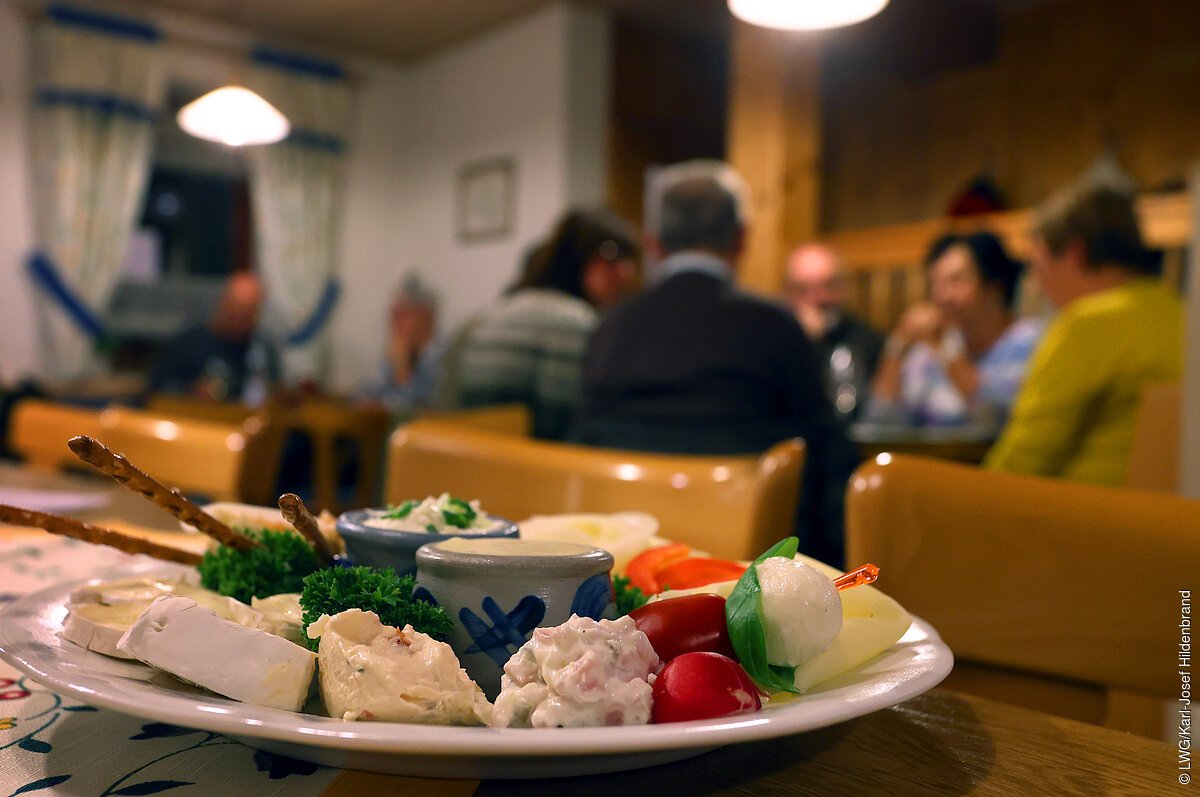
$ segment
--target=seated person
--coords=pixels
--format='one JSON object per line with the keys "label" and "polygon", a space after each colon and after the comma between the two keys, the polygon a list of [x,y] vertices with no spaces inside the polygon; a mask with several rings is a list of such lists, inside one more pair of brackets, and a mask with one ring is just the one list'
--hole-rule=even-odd
{"label": "seated person", "polygon": [[237,272],[229,278],[213,315],[208,321],[183,330],[166,344],[149,377],[149,391],[191,396],[214,401],[243,401],[251,406],[258,406],[265,402],[281,373],[275,348],[257,334],[259,315],[263,300],[263,287],[257,276],[249,272]]}
{"label": "seated person", "polygon": [[1007,428],[984,462],[993,469],[1107,485],[1125,483],[1136,414],[1145,385],[1180,380],[1183,367],[1183,310],[1178,296],[1156,276],[1154,263],[1143,244],[1131,198],[1112,189],[1094,188],[1073,191],[1055,198],[1040,213],[1033,230],[1032,267],[1041,289],[1059,311],[1036,351]]}
{"label": "seated person", "polygon": [[579,442],[597,446],[683,454],[756,454],[789,437],[804,437],[807,447],[804,491],[799,522],[805,552],[835,563],[841,562],[841,508],[846,479],[855,462],[823,389],[817,351],[786,308],[738,290],[732,281],[745,244],[747,193],[741,178],[727,165],[713,161],[692,161],[663,169],[651,184],[647,205],[653,227],[647,231],[648,249],[658,262],[651,273],[651,288],[613,309],[602,321],[590,345],[584,367],[582,399],[575,436]]}
{"label": "seated person", "polygon": [[799,323],[816,347],[820,357],[826,390],[840,420],[848,422],[856,418],[865,405],[869,387],[883,348],[883,336],[863,321],[844,311],[847,299],[844,268],[840,258],[829,246],[810,244],[798,248],[789,258],[787,291],[792,309]]}
{"label": "seated person", "polygon": [[607,212],[572,210],[559,221],[548,240],[533,253],[516,284],[503,298],[468,321],[449,346],[437,391],[441,407],[464,408],[522,402],[531,408],[534,437],[545,439],[563,439],[578,401],[581,368],[586,345],[602,313],[634,289],[639,275],[637,234],[627,222]]}
{"label": "seated person", "polygon": [[909,307],[889,339],[874,384],[866,418],[870,421],[918,426],[974,423],[997,429],[1003,424],[1023,378],[1028,360],[1041,334],[1041,322],[1030,318],[1015,319],[1013,309],[1021,266],[1008,257],[1000,241],[991,233],[979,232],[968,235],[945,237],[936,242],[926,260],[930,300]]}
{"label": "seated person", "polygon": [[435,337],[438,307],[437,297],[423,286],[417,275],[410,275],[390,307],[388,348],[386,356],[378,371],[360,385],[355,396],[359,401],[379,404],[395,415],[405,415],[428,405],[432,399],[444,346]]}

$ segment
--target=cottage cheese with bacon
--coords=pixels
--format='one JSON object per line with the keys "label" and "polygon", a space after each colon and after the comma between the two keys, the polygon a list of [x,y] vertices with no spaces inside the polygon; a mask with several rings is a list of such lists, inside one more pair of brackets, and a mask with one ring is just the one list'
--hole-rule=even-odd
{"label": "cottage cheese with bacon", "polygon": [[646,724],[650,718],[652,702],[650,680],[659,667],[659,659],[645,634],[639,631],[631,617],[598,621],[573,615],[566,623],[553,628],[536,628],[529,641],[505,663],[500,692],[492,716],[492,725],[498,727],[578,727]]}

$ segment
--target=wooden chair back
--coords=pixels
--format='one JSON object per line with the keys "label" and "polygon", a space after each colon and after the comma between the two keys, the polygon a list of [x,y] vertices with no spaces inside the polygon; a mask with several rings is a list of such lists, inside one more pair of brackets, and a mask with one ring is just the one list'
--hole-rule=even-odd
{"label": "wooden chair back", "polygon": [[663,535],[720,557],[751,558],[792,531],[803,463],[803,443],[797,439],[781,442],[761,456],[731,457],[665,455],[591,448],[529,439],[435,420],[418,420],[396,430],[391,437],[385,491],[386,501],[395,502],[448,492],[467,499],[479,499],[488,512],[517,521],[539,513],[645,511],[658,517]]}
{"label": "wooden chair back", "polygon": [[1126,487],[1172,493],[1178,492],[1181,424],[1181,390],[1179,382],[1147,385],[1144,389],[1135,423]]}
{"label": "wooden chair back", "polygon": [[1176,697],[1181,588],[1195,582],[1196,563],[1200,561],[1200,502],[1134,490],[1105,488],[995,472],[923,458],[883,454],[854,473],[847,495],[847,561],[872,561],[881,567],[879,586],[913,613],[930,621],[954,651],[957,661],[950,687],[1155,737],[1163,734],[1164,701]]}
{"label": "wooden chair back", "polygon": [[458,410],[442,410],[430,411],[420,416],[425,419],[436,420],[493,432],[524,437],[530,437],[532,429],[532,415],[529,406],[519,403]]}
{"label": "wooden chair back", "polygon": [[277,472],[267,466],[267,460],[279,458],[266,445],[270,438],[270,420],[254,415],[237,424],[192,419],[115,407],[98,411],[81,409],[51,402],[27,400],[14,409],[12,447],[32,464],[61,468],[82,466],[65,444],[71,437],[82,433],[94,437],[166,485],[215,500],[274,503],[269,497]]}
{"label": "wooden chair back", "polygon": [[38,399],[26,399],[17,404],[12,411],[10,423],[9,446],[30,465],[51,469],[86,468],[67,447],[67,441],[74,435],[102,436],[103,428],[100,421],[101,411]]}
{"label": "wooden chair back", "polygon": [[[914,223],[832,233],[823,240],[840,253],[848,271],[849,293],[848,309],[883,332],[891,331],[907,306],[925,295],[926,287],[922,261],[930,245],[943,234],[985,230],[996,233],[1013,257],[1028,259],[1029,231],[1033,223],[1033,211],[1026,209],[957,219],[938,219]],[[1191,200],[1186,193],[1142,196],[1138,200],[1137,207],[1147,245],[1163,250],[1163,279],[1178,289],[1182,287],[1191,232]],[[1027,279],[1021,293],[1021,313],[1037,313],[1043,308],[1035,287]]]}

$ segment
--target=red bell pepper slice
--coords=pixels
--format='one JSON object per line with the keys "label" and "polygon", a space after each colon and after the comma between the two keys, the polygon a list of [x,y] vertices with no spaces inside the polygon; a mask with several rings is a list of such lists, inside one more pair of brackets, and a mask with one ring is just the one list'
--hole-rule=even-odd
{"label": "red bell pepper slice", "polygon": [[632,584],[640,589],[647,595],[657,594],[662,588],[657,577],[659,571],[671,564],[687,559],[690,553],[690,547],[683,543],[676,543],[645,550],[630,561],[626,567],[625,574]]}
{"label": "red bell pepper slice", "polygon": [[674,589],[690,589],[718,582],[736,580],[745,572],[747,566],[733,561],[698,557],[685,559],[669,565],[659,570],[655,577],[659,584]]}

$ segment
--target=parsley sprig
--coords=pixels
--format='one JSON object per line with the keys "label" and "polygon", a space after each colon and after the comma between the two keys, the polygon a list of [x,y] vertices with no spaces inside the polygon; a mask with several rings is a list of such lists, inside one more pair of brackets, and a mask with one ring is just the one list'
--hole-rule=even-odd
{"label": "parsley sprig", "polygon": [[614,592],[614,601],[617,619],[624,616],[648,603],[648,597],[639,587],[633,586],[629,578],[621,575],[614,575],[612,580]]}
{"label": "parsley sprig", "polygon": [[312,546],[303,537],[291,531],[239,528],[241,532],[263,544],[244,551],[224,546],[220,546],[205,553],[198,567],[202,586],[248,604],[253,597],[265,597],[282,593],[300,592],[303,578],[319,568]]}
{"label": "parsley sprig", "polygon": [[325,568],[312,573],[304,579],[300,598],[305,643],[314,651],[318,650],[319,639],[308,639],[307,628],[324,614],[332,616],[346,610],[355,608],[377,614],[383,624],[399,628],[411,624],[415,630],[444,641],[452,630],[452,622],[444,610],[435,604],[412,597],[416,580],[411,576],[398,576],[393,569],[359,566],[346,568],[339,567]]}

